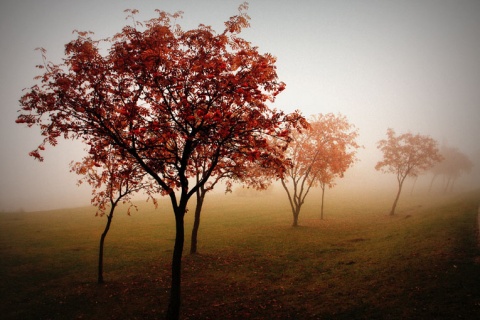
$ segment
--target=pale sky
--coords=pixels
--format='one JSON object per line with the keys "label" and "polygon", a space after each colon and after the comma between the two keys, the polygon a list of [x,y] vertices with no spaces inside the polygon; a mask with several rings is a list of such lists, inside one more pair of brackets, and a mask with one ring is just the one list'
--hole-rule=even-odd
{"label": "pale sky", "polygon": [[[394,128],[399,134],[407,131],[429,135],[438,141],[457,147],[473,159],[480,149],[480,0],[346,1],[313,1],[250,0],[251,28],[243,31],[243,37],[259,47],[260,52],[268,52],[276,56],[279,78],[287,84],[286,90],[279,95],[274,107],[289,112],[299,108],[306,116],[317,113],[342,113],[360,130],[359,142],[366,147],[359,153],[360,167],[376,175],[373,166],[380,156],[375,146],[377,141],[384,138],[387,128]],[[62,141],[58,147],[46,149],[44,163],[39,163],[27,154],[41,142],[38,130],[15,124],[22,89],[34,84],[33,77],[39,73],[35,66],[42,61],[35,47],[45,47],[49,60],[56,63],[61,61],[65,44],[74,38],[73,29],[93,31],[99,38],[113,35],[127,23],[123,10],[136,8],[141,11],[137,19],[141,21],[155,17],[155,8],[171,12],[182,10],[185,16],[180,22],[184,29],[194,28],[200,23],[211,25],[221,33],[224,21],[236,13],[241,1],[219,0],[96,1],[44,0],[3,0],[0,4],[0,90],[2,99],[0,105],[0,161],[1,165],[0,210],[40,210],[89,204],[90,192],[88,186],[76,187],[77,176],[69,172],[68,163],[81,159],[83,147],[78,142]]]}

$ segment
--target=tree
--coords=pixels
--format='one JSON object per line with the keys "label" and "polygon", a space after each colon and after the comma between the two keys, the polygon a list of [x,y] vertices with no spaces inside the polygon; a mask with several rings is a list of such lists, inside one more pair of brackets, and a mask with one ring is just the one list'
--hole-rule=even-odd
{"label": "tree", "polygon": [[332,189],[335,185],[335,179],[343,177],[346,170],[351,167],[356,160],[356,150],[360,147],[355,140],[358,136],[358,132],[353,124],[349,123],[345,116],[339,115],[328,114],[324,116],[320,114],[319,116],[315,117],[313,122],[317,133],[321,133],[325,142],[323,145],[323,149],[320,155],[320,160],[317,170],[318,177],[322,191],[321,208],[321,220],[324,216],[324,197],[326,185]]}
{"label": "tree", "polygon": [[445,178],[445,183],[444,190],[445,192],[453,190],[453,187],[456,181],[463,173],[467,173],[471,171],[473,167],[472,161],[463,153],[457,148],[443,145],[440,152],[444,159],[442,162],[438,163],[433,167],[431,169],[433,176],[430,185],[429,190],[431,190],[434,181],[438,175],[443,175]]}
{"label": "tree", "polygon": [[[176,234],[172,260],[172,273],[170,299],[167,314],[168,318],[175,319],[179,316],[181,297],[181,265],[184,242],[184,218],[189,200],[211,177],[217,167],[241,158],[267,166],[273,162],[284,163],[283,149],[288,142],[290,131],[304,120],[298,113],[286,114],[267,106],[286,86],[278,80],[275,64],[276,60],[270,53],[262,54],[247,41],[238,36],[248,25],[247,4],[239,7],[239,14],[232,17],[225,23],[226,29],[218,35],[210,26],[201,25],[195,29],[185,31],[172,21],[181,17],[181,13],[170,14],[158,10],[159,17],[137,24],[133,18],[137,10],[128,10],[135,24],[126,27],[110,39],[93,41],[91,33],[77,32],[78,37],[65,46],[66,56],[61,64],[46,62],[43,49],[44,63],[40,67],[44,73],[37,78],[42,82],[27,90],[20,100],[22,108],[17,122],[30,126],[38,125],[44,138],[41,145],[29,154],[39,160],[43,159],[41,154],[47,144],[56,145],[59,137],[84,140],[97,159],[104,159],[112,147],[118,155],[139,165],[157,184],[163,195],[169,196],[175,218]],[[198,180],[191,181],[199,172],[194,157],[204,162],[205,171],[201,172]],[[276,139],[277,144],[268,144],[266,139]]]}
{"label": "tree", "polygon": [[383,152],[383,159],[376,164],[375,169],[387,173],[392,173],[396,174],[398,185],[398,191],[389,215],[394,215],[395,209],[402,190],[403,183],[408,176],[412,177],[416,177],[422,172],[431,168],[443,159],[439,152],[436,141],[430,137],[418,134],[414,135],[410,133],[407,133],[396,136],[395,131],[390,128],[387,131],[387,139],[380,140],[376,147]]}
{"label": "tree", "polygon": [[354,163],[356,150],[359,146],[355,141],[358,133],[354,126],[348,122],[345,116],[330,114],[324,115],[320,114],[311,118],[308,129],[301,133],[293,132],[293,140],[286,152],[286,156],[291,160],[291,164],[280,181],[287,194],[293,215],[293,226],[297,226],[299,213],[311,188],[319,184],[322,186],[322,204],[321,215],[323,219],[323,203],[325,186],[333,187],[335,177],[342,177],[344,172]]}
{"label": "tree", "polygon": [[107,223],[100,237],[98,267],[98,284],[104,283],[103,270],[104,242],[110,228],[115,210],[120,202],[130,204],[127,212],[130,216],[130,210],[133,205],[131,202],[131,194],[145,190],[156,206],[156,200],[152,197],[153,189],[152,183],[145,179],[145,172],[135,163],[118,156],[112,151],[102,162],[95,160],[94,155],[90,155],[84,158],[81,162],[71,163],[71,171],[84,176],[78,183],[86,182],[92,186],[92,193],[93,197],[91,201],[97,208],[96,216],[104,216],[109,206],[110,208],[107,214]]}
{"label": "tree", "polygon": [[[217,165],[209,181],[205,184],[200,186],[196,192],[196,203],[194,215],[194,221],[192,229],[191,239],[190,254],[197,254],[198,242],[198,234],[200,223],[201,213],[205,198],[206,193],[213,190],[217,183],[223,180],[226,182],[226,193],[231,192],[232,183],[237,182],[256,189],[261,190],[266,189],[271,183],[272,178],[281,174],[277,170],[282,168],[282,163],[270,165],[267,168],[265,163],[251,163],[245,155],[242,157],[237,157],[234,162],[229,159],[222,159],[223,163]],[[198,183],[207,170],[206,162],[201,160],[200,154],[193,157],[197,170],[195,179]]]}

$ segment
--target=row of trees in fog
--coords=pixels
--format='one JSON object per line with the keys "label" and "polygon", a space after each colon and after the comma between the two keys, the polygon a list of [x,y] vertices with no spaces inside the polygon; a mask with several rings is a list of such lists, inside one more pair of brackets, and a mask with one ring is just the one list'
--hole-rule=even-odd
{"label": "row of trees in fog", "polygon": [[443,160],[432,167],[430,171],[431,171],[433,175],[430,183],[429,190],[430,192],[432,190],[434,183],[439,177],[443,177],[443,185],[442,187],[444,191],[452,191],[457,180],[460,177],[464,174],[468,173],[473,169],[473,164],[469,157],[462,152],[457,148],[443,144],[440,150]]}
{"label": "row of trees in fog", "polygon": [[[80,181],[92,185],[92,203],[97,206],[99,215],[106,214],[107,223],[100,239],[98,282],[103,283],[103,250],[105,238],[111,225],[115,209],[119,203],[131,203],[132,194],[143,192],[155,203],[158,196],[169,196],[176,223],[176,234],[172,260],[171,292],[167,315],[169,319],[178,319],[181,302],[181,265],[185,239],[184,218],[190,198],[196,197],[195,221],[192,233],[191,253],[197,252],[197,239],[202,207],[206,194],[220,182],[227,186],[227,192],[235,182],[260,190],[266,188],[275,180],[280,180],[289,200],[293,216],[293,225],[297,225],[300,209],[312,187],[322,187],[322,204],[325,187],[332,187],[356,161],[358,131],[343,115],[319,114],[307,120],[298,111],[288,114],[268,106],[286,87],[277,77],[274,55],[259,53],[258,49],[238,35],[248,26],[247,4],[242,4],[237,14],[225,22],[225,29],[219,34],[206,25],[185,32],[175,21],[182,13],[169,14],[159,10],[159,16],[142,24],[134,21],[135,10],[128,11],[134,24],[125,27],[109,40],[94,40],[91,33],[77,32],[77,38],[65,45],[65,58],[61,64],[48,63],[45,50],[41,49],[43,60],[38,84],[27,90],[20,100],[22,108],[17,122],[40,128],[44,140],[30,155],[42,162],[46,145],[56,146],[58,138],[82,140],[88,153],[81,161],[71,163],[71,170],[83,177]],[[442,160],[435,141],[425,136],[406,134],[396,136],[394,130],[388,129],[386,140],[381,140],[378,145],[384,157],[377,165],[377,169],[396,174],[399,188],[391,213],[393,214],[405,177],[418,175]],[[439,165],[434,168],[437,175],[447,174],[447,169]],[[448,173],[452,184],[459,173]],[[106,54],[102,54],[105,46],[109,48]]]}

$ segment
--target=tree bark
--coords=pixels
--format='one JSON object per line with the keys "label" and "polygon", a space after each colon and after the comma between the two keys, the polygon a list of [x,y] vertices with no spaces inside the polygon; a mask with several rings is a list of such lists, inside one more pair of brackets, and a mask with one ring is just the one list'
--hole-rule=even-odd
{"label": "tree bark", "polygon": [[205,196],[205,191],[200,188],[199,189],[196,193],[197,202],[195,211],[194,222],[192,230],[190,253],[190,254],[194,254],[197,253],[197,239],[200,222],[201,211],[202,209]]}
{"label": "tree bark", "polygon": [[395,209],[396,209],[397,203],[399,199],[402,188],[403,183],[404,179],[402,179],[400,183],[399,181],[399,188],[394,202],[392,208],[390,212],[390,215],[394,215]]}
{"label": "tree bark", "polygon": [[285,182],[282,178],[281,181],[282,185],[286,192],[287,193],[292,212],[293,216],[293,222],[292,226],[297,228],[298,224],[298,218],[302,203],[299,196],[297,196],[296,188],[296,184],[294,184],[294,188],[295,190],[293,194],[293,198],[289,191]]}
{"label": "tree bark", "polygon": [[297,205],[294,211],[293,212],[293,222],[292,226],[295,227],[299,226],[298,225],[298,219],[300,211],[300,206]]}
{"label": "tree bark", "polygon": [[293,219],[292,227],[293,225],[293,227],[297,227],[298,225],[298,214],[297,216],[294,212]]}
{"label": "tree bark", "polygon": [[167,320],[175,320],[179,319],[180,310],[181,302],[181,267],[183,250],[184,242],[184,221],[185,207],[180,206],[175,209],[176,235],[174,248],[172,260],[172,274],[171,285],[170,300],[167,312]]}
{"label": "tree bark", "polygon": [[111,223],[116,205],[117,204],[113,204],[108,215],[107,216],[107,223],[103,232],[101,235],[99,249],[98,271],[98,284],[100,284],[104,283],[103,272],[103,262],[104,242],[107,234],[110,228]]}

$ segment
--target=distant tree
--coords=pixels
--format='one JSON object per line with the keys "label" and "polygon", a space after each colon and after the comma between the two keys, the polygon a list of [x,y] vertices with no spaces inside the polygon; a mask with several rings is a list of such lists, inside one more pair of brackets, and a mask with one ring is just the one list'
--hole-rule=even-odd
{"label": "distant tree", "polygon": [[116,155],[113,149],[102,159],[95,159],[95,155],[91,155],[84,158],[82,162],[71,163],[71,171],[84,176],[79,180],[79,184],[86,182],[92,187],[92,193],[93,197],[91,201],[97,208],[96,216],[104,216],[108,209],[106,225],[101,235],[100,239],[98,265],[98,284],[104,283],[103,270],[104,242],[111,225],[115,210],[120,202],[130,204],[126,213],[130,216],[130,209],[134,206],[131,200],[131,195],[141,191],[146,192],[156,205],[156,200],[151,195],[155,193],[152,182],[145,179],[145,173],[138,164]]}
{"label": "distant tree", "polygon": [[361,147],[355,142],[358,135],[358,130],[356,130],[354,125],[349,123],[345,116],[329,114],[324,116],[320,114],[312,121],[314,129],[317,133],[321,133],[323,140],[323,149],[320,155],[319,165],[316,166],[318,177],[322,191],[321,208],[321,220],[324,216],[324,196],[326,187],[334,188],[336,178],[342,178],[347,169],[351,167],[356,160],[356,155],[357,149]]}
{"label": "distant tree", "polygon": [[[248,158],[248,154],[240,154],[234,159],[228,158],[222,159],[222,162],[217,165],[209,181],[205,184],[200,186],[196,192],[196,203],[191,238],[190,254],[196,254],[198,249],[198,233],[200,225],[201,214],[206,194],[213,189],[220,181],[224,181],[226,186],[225,193],[231,192],[233,181],[258,190],[265,190],[271,183],[272,179],[279,176],[283,167],[283,163],[274,163],[270,164],[260,161],[259,163],[251,162]],[[201,159],[201,155],[197,153],[193,158],[197,169],[196,178],[197,184],[208,169],[208,161]],[[270,141],[265,143],[273,143],[272,148],[277,148],[280,155],[285,148],[287,140],[283,141]]]}
{"label": "distant tree", "polygon": [[456,181],[462,174],[470,172],[473,168],[473,164],[469,157],[463,153],[457,148],[443,145],[440,152],[444,159],[443,161],[435,165],[431,170],[433,176],[430,185],[429,190],[431,190],[434,181],[438,175],[444,175],[445,181],[444,192],[452,191]]}
{"label": "distant tree", "polygon": [[395,131],[390,128],[387,131],[387,138],[379,141],[377,146],[383,153],[383,159],[376,164],[375,169],[387,173],[392,173],[396,174],[398,185],[398,191],[389,215],[394,215],[395,209],[402,190],[403,183],[408,176],[415,177],[422,172],[431,168],[437,163],[443,160],[439,152],[436,141],[430,137],[418,134],[414,135],[410,133],[407,133],[396,136]]}
{"label": "distant tree", "polygon": [[[56,145],[59,137],[84,140],[89,146],[93,155],[105,154],[111,146],[117,154],[137,164],[156,182],[162,193],[170,198],[175,218],[176,235],[172,259],[172,272],[170,298],[166,318],[178,320],[181,300],[181,266],[184,243],[184,218],[189,200],[210,178],[219,164],[241,157],[261,165],[284,161],[283,154],[265,141],[272,139],[288,142],[290,131],[301,124],[303,118],[297,113],[285,114],[268,106],[286,86],[278,80],[275,64],[276,60],[271,54],[262,54],[247,41],[239,37],[242,30],[249,26],[246,3],[239,7],[239,13],[225,22],[225,30],[218,35],[210,26],[201,25],[195,29],[185,31],[173,21],[181,17],[181,13],[171,14],[158,10],[159,17],[141,24],[134,21],[134,25],[125,27],[111,39],[99,41],[91,39],[91,33],[78,32],[78,38],[65,45],[66,56],[61,64],[46,62],[39,66],[44,73],[37,78],[42,83],[29,88],[20,100],[22,107],[17,123],[40,126],[43,142],[30,155],[40,160],[46,144]],[[199,172],[193,158],[197,153],[205,163],[205,170],[196,182],[192,180]],[[131,17],[138,11],[130,10]]]}
{"label": "distant tree", "polygon": [[302,133],[292,132],[293,141],[286,151],[286,155],[291,161],[291,165],[286,170],[281,180],[282,185],[286,192],[289,200],[293,216],[293,226],[297,226],[299,213],[311,188],[319,184],[322,188],[322,197],[321,216],[323,220],[323,211],[324,191],[326,186],[333,187],[335,178],[342,177],[344,173],[354,162],[356,150],[359,146],[355,141],[358,133],[354,126],[348,122],[345,116],[330,114],[324,115],[320,114],[311,118],[309,128]]}

